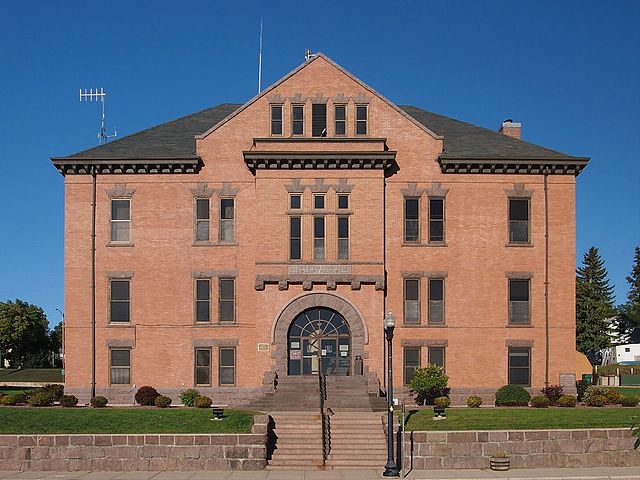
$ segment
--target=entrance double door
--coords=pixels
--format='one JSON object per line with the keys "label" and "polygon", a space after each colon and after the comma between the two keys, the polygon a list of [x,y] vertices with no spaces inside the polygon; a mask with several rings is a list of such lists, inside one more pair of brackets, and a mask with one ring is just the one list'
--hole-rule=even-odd
{"label": "entrance double door", "polygon": [[321,367],[322,373],[329,375],[340,375],[345,376],[350,374],[349,370],[350,357],[348,353],[349,339],[321,338],[308,338],[302,339],[303,349],[302,375],[316,375]]}

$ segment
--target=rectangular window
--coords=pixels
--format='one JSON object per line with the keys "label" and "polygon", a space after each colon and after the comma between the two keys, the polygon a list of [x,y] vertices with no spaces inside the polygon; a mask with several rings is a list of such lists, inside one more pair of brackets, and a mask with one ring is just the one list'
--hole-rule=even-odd
{"label": "rectangular window", "polygon": [[325,260],[325,217],[313,217],[314,225],[314,260]]}
{"label": "rectangular window", "polygon": [[130,242],[130,199],[111,199],[111,242]]}
{"label": "rectangular window", "polygon": [[282,130],[283,120],[282,116],[283,110],[283,105],[271,105],[271,135],[282,135],[283,131]]}
{"label": "rectangular window", "polygon": [[301,260],[301,217],[290,217],[290,260]]}
{"label": "rectangular window", "polygon": [[327,127],[326,120],[327,115],[326,110],[326,104],[322,103],[323,104],[312,104],[312,137],[322,137],[326,136],[327,132],[326,125]]}
{"label": "rectangular window", "polygon": [[235,374],[236,352],[235,348],[219,348],[219,385],[235,385]]}
{"label": "rectangular window", "polygon": [[130,280],[127,279],[123,280],[110,280],[110,322],[130,322]]}
{"label": "rectangular window", "polygon": [[335,135],[346,135],[346,105],[335,105]]}
{"label": "rectangular window", "polygon": [[508,362],[508,384],[513,385],[530,386],[531,383],[530,348],[509,348],[508,355],[509,355]]}
{"label": "rectangular window", "polygon": [[404,384],[409,385],[416,369],[420,367],[420,357],[421,351],[420,347],[404,347]]}
{"label": "rectangular window", "polygon": [[196,322],[210,322],[210,279],[196,279]]}
{"label": "rectangular window", "polygon": [[420,279],[408,278],[404,280],[404,324],[420,324],[420,302],[419,298],[420,284]]}
{"label": "rectangular window", "polygon": [[325,195],[323,194],[321,195],[314,195],[314,209],[324,209],[325,207]]}
{"label": "rectangular window", "polygon": [[301,195],[297,194],[294,194],[290,195],[290,209],[295,210],[297,210],[301,208]]}
{"label": "rectangular window", "polygon": [[367,117],[368,109],[367,105],[356,105],[356,135],[367,135]]}
{"label": "rectangular window", "polygon": [[205,198],[203,199],[196,199],[196,241],[208,241],[209,239],[210,211],[209,198]]}
{"label": "rectangular window", "polygon": [[509,243],[529,243],[529,199],[519,199],[509,198]]}
{"label": "rectangular window", "polygon": [[222,198],[220,201],[220,227],[219,234],[220,242],[233,242],[235,237],[234,232],[234,218],[235,214],[234,209],[234,198]]}
{"label": "rectangular window", "polygon": [[349,196],[344,194],[340,194],[339,196],[338,194],[338,209],[345,210],[349,208]]}
{"label": "rectangular window", "polygon": [[428,347],[428,363],[431,365],[435,365],[445,368],[445,347]]}
{"label": "rectangular window", "polygon": [[444,279],[429,279],[428,288],[429,301],[428,324],[444,324]]}
{"label": "rectangular window", "polygon": [[338,217],[338,260],[345,260],[349,258],[349,217]]}
{"label": "rectangular window", "polygon": [[110,350],[110,383],[113,385],[130,385],[131,361],[131,349],[116,349],[114,348]]}
{"label": "rectangular window", "polygon": [[444,206],[444,198],[429,198],[429,242],[444,242],[445,237]]}
{"label": "rectangular window", "polygon": [[509,324],[529,324],[529,301],[530,279],[509,279]]}
{"label": "rectangular window", "polygon": [[235,279],[231,278],[219,278],[219,322],[235,322]]}
{"label": "rectangular window", "polygon": [[304,135],[304,105],[292,105],[292,135]]}
{"label": "rectangular window", "polygon": [[211,349],[195,349],[195,386],[211,386]]}
{"label": "rectangular window", "polygon": [[419,197],[406,197],[404,200],[404,239],[406,243],[415,243],[419,242]]}

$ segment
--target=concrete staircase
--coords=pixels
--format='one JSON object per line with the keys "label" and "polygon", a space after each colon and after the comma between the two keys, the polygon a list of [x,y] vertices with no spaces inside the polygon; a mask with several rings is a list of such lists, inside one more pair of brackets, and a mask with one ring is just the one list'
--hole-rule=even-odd
{"label": "concrete staircase", "polygon": [[270,470],[321,469],[323,465],[321,414],[294,412],[272,413],[275,425],[274,432],[276,436],[276,448],[266,468]]}
{"label": "concrete staircase", "polygon": [[342,412],[331,415],[331,448],[326,463],[326,468],[337,469],[383,468],[387,459],[386,434],[383,425],[383,417],[380,413],[368,412]]}
{"label": "concrete staircase", "polygon": [[363,376],[327,376],[327,399],[324,405],[329,408],[334,412],[359,412],[386,411],[386,400],[374,394],[369,394],[366,378]]}

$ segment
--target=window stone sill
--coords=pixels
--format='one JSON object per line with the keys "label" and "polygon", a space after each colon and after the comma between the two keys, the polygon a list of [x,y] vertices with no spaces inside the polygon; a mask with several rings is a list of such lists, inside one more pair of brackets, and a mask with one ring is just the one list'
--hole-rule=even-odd
{"label": "window stone sill", "polygon": [[240,245],[236,242],[193,242],[192,245],[194,247],[212,247],[231,246],[238,246]]}
{"label": "window stone sill", "polygon": [[509,328],[533,328],[533,325],[529,324],[507,324],[506,327]]}
{"label": "window stone sill", "polygon": [[237,323],[225,322],[225,323],[203,322],[197,322],[199,323],[194,323],[193,326],[197,328],[210,328],[231,327],[237,327],[241,326]]}
{"label": "window stone sill", "polygon": [[411,243],[403,242],[401,246],[404,247],[448,247],[448,245],[446,242],[442,242],[420,243]]}
{"label": "window stone sill", "polygon": [[399,325],[403,328],[446,328],[449,326],[445,324],[404,324]]}
{"label": "window stone sill", "polygon": [[135,244],[131,242],[109,242],[105,245],[108,247],[131,247],[135,246]]}
{"label": "window stone sill", "polygon": [[534,244],[530,242],[524,243],[512,243],[510,242],[505,244],[506,247],[534,247]]}
{"label": "window stone sill", "polygon": [[133,328],[134,324],[130,322],[108,322],[106,327],[123,328],[127,328],[125,327]]}

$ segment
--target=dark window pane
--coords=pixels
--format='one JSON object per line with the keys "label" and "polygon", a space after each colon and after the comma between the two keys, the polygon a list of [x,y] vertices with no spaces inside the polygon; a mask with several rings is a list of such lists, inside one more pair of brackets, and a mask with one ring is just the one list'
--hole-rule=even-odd
{"label": "dark window pane", "polygon": [[205,241],[209,240],[209,220],[197,220],[196,237],[196,241]]}
{"label": "dark window pane", "polygon": [[434,347],[428,349],[428,363],[432,365],[437,365],[444,368],[444,348],[432,348]]}
{"label": "dark window pane", "polygon": [[273,105],[271,108],[271,112],[272,120],[277,120],[281,121],[282,119],[282,106],[280,105]]}
{"label": "dark window pane", "polygon": [[529,202],[528,199],[510,199],[509,204],[509,220],[517,220],[528,221],[529,218],[528,209]]}
{"label": "dark window pane", "polygon": [[338,198],[338,208],[341,209],[348,209],[349,207],[349,201],[348,203],[349,198],[348,195],[339,195]]}
{"label": "dark window pane", "polygon": [[443,241],[444,239],[444,222],[440,220],[430,220],[429,240],[434,242]]}
{"label": "dark window pane", "polygon": [[232,385],[235,383],[235,379],[234,370],[236,369],[225,367],[221,367],[220,370],[219,377],[220,381],[219,379],[221,385]]}
{"label": "dark window pane", "polygon": [[112,220],[130,220],[130,200],[112,200],[111,204],[112,208],[112,217],[111,215]]}
{"label": "dark window pane", "polygon": [[443,300],[443,296],[444,294],[443,289],[443,285],[444,281],[441,279],[429,279],[429,300]]}
{"label": "dark window pane", "polygon": [[293,260],[300,260],[301,258],[301,243],[300,239],[291,239],[290,244],[290,258]]}
{"label": "dark window pane", "polygon": [[210,322],[210,301],[196,301],[196,321],[201,322]]}
{"label": "dark window pane", "polygon": [[324,195],[318,195],[314,196],[314,208],[317,209],[324,209],[325,207],[325,199]]}
{"label": "dark window pane", "polygon": [[211,351],[208,349],[197,349],[196,352],[196,366],[210,366],[211,364]]}
{"label": "dark window pane", "polygon": [[529,280],[509,280],[509,301],[529,301]]}
{"label": "dark window pane", "polygon": [[226,302],[221,302],[220,307],[220,322],[234,322],[234,306],[233,302],[225,301]]}
{"label": "dark window pane", "polygon": [[111,280],[111,300],[129,300],[130,296],[129,297],[130,282],[127,280]]}
{"label": "dark window pane", "polygon": [[405,282],[405,300],[419,300],[419,279],[406,279]]}
{"label": "dark window pane", "polygon": [[338,238],[348,238],[349,236],[349,221],[348,217],[339,217],[338,220]]}
{"label": "dark window pane", "polygon": [[234,199],[221,199],[221,212],[220,210],[221,219],[234,219]]}
{"label": "dark window pane", "polygon": [[529,349],[511,349],[509,353],[510,355],[510,365],[513,367],[529,367]]}
{"label": "dark window pane", "polygon": [[235,366],[235,349],[220,349],[220,365],[224,367],[231,367]]}
{"label": "dark window pane", "polygon": [[210,367],[196,367],[196,385],[210,385],[211,382]]}
{"label": "dark window pane", "polygon": [[111,221],[111,240],[115,242],[125,242],[130,241],[130,221]]}
{"label": "dark window pane", "polygon": [[271,131],[272,135],[281,135],[282,133],[282,121],[272,120],[271,127]]}
{"label": "dark window pane", "polygon": [[111,366],[123,366],[130,367],[130,355],[131,351],[127,349],[122,350],[111,350]]}
{"label": "dark window pane", "polygon": [[324,238],[325,236],[325,224],[324,217],[314,217],[314,238]]}
{"label": "dark window pane", "polygon": [[335,106],[335,119],[338,120],[346,120],[346,106],[342,105],[337,105],[339,106]]}
{"label": "dark window pane", "polygon": [[405,218],[414,220],[419,218],[419,200],[416,198],[405,198]]}
{"label": "dark window pane", "polygon": [[511,301],[509,304],[509,323],[525,324],[529,323],[529,302],[520,302]]}
{"label": "dark window pane", "polygon": [[198,199],[197,202],[197,219],[201,220],[205,220],[209,219],[209,200],[207,199]]}
{"label": "dark window pane", "polygon": [[429,323],[434,324],[440,324],[444,323],[444,302],[440,301],[430,300],[429,303],[429,312],[428,319]]}
{"label": "dark window pane", "polygon": [[404,353],[404,360],[405,364],[404,365],[405,371],[404,382],[406,385],[410,384],[412,378],[415,371],[420,365],[420,348],[405,348]]}
{"label": "dark window pane", "polygon": [[291,217],[290,220],[290,229],[291,237],[294,238],[300,238],[301,234],[301,218],[299,217]]}
{"label": "dark window pane", "polygon": [[509,222],[509,242],[529,242],[529,221],[517,221],[513,220]]}
{"label": "dark window pane", "polygon": [[367,107],[365,106],[357,106],[356,108],[356,112],[357,120],[366,120],[367,118]]}
{"label": "dark window pane", "polygon": [[321,136],[322,134],[326,135],[326,104],[312,104],[312,136],[317,137]]}
{"label": "dark window pane", "polygon": [[529,369],[523,369],[513,368],[515,369],[510,369],[509,384],[514,385],[520,385],[529,386]]}
{"label": "dark window pane", "polygon": [[196,280],[197,292],[197,300],[209,300],[210,296],[210,282],[207,278],[203,280]]}
{"label": "dark window pane", "polygon": [[223,300],[233,300],[234,296],[234,279],[220,279],[220,298]]}
{"label": "dark window pane", "polygon": [[430,209],[429,207],[430,218],[434,220],[442,220],[444,217],[444,204],[443,199],[430,199]]}
{"label": "dark window pane", "polygon": [[302,120],[303,118],[303,106],[294,106],[292,107],[293,115],[293,120]]}
{"label": "dark window pane", "polygon": [[117,302],[111,301],[111,322],[130,322],[129,307],[129,302]]}
{"label": "dark window pane", "polygon": [[301,196],[299,195],[291,195],[290,200],[290,208],[293,209],[300,209],[301,207]]}
{"label": "dark window pane", "polygon": [[126,385],[130,384],[130,368],[124,368],[119,367],[111,369],[111,384],[115,385],[120,384]]}
{"label": "dark window pane", "polygon": [[295,135],[301,135],[304,133],[303,106],[292,106],[292,120],[293,118],[292,127],[292,133]]}

